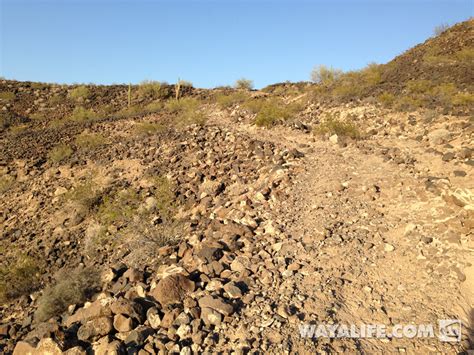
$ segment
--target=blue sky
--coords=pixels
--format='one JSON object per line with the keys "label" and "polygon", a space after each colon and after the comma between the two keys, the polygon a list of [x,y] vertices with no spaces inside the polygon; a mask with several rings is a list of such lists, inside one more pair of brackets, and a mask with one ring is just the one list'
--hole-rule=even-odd
{"label": "blue sky", "polygon": [[174,82],[179,78],[191,81],[197,87],[210,87],[231,84],[240,77],[252,79],[258,88],[275,82],[308,80],[312,68],[320,63],[347,70],[360,68],[371,62],[383,63],[432,35],[435,26],[444,23],[453,24],[473,16],[473,0],[374,0],[370,1],[346,0],[321,1],[297,0],[223,0],[219,1],[201,0],[190,1],[112,0],[1,0],[1,14],[0,75],[10,79],[65,83],[82,82],[103,83],[135,83],[146,79]]}

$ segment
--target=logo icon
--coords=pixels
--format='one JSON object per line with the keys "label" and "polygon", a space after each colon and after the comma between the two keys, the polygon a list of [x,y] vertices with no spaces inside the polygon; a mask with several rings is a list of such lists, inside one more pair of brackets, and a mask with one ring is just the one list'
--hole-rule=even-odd
{"label": "logo icon", "polygon": [[461,342],[461,327],[462,325],[460,320],[454,319],[444,319],[438,321],[439,325],[439,334],[438,336],[440,341],[445,342]]}

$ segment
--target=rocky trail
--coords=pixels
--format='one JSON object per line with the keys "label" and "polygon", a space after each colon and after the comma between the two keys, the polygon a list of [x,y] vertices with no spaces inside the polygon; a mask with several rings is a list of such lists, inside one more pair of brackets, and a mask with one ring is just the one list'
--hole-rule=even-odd
{"label": "rocky trail", "polygon": [[[350,115],[369,135],[359,140],[314,135],[299,122],[266,129],[251,124],[248,115],[211,106],[208,123],[138,136],[134,128],[161,123],[164,115],[156,114],[72,126],[77,134],[103,134],[108,143],[89,150],[75,149],[68,161],[59,165],[46,162],[41,149],[31,151],[31,160],[23,159],[31,135],[43,134],[42,149],[61,139],[73,141],[71,130],[30,131],[16,136],[3,136],[9,162],[5,171],[17,179],[8,192],[2,215],[3,241],[14,241],[17,248],[29,249],[48,263],[51,275],[63,269],[90,267],[100,273],[100,284],[88,301],[73,302],[65,298],[56,315],[37,317],[45,291],[35,290],[1,308],[0,345],[6,354],[65,354],[247,353],[457,353],[472,348],[473,300],[473,166],[471,156],[472,129],[467,117],[440,116],[426,129],[424,114],[385,113],[374,107],[339,108],[342,119]],[[387,326],[433,324],[436,332],[432,338],[350,338],[311,337],[311,325],[377,325]],[[177,237],[160,205],[166,187],[163,177],[174,184],[173,196],[180,202],[176,212],[184,231]],[[462,320],[462,342],[442,342],[437,338],[439,319]],[[86,189],[87,202],[100,191],[100,208],[91,207],[86,213],[76,205],[77,190]],[[308,116],[318,118],[326,109],[317,109]],[[149,182],[151,176],[161,182],[157,187]],[[42,282],[55,285],[52,275]],[[115,199],[129,208],[114,204]]]}
{"label": "rocky trail", "polygon": [[[278,212],[273,218],[278,221],[284,236],[281,242],[285,250],[281,255],[288,263],[286,270],[280,270],[280,276],[273,277],[269,299],[281,316],[291,309],[298,317],[282,326],[283,331],[276,335],[270,324],[264,333],[275,344],[288,341],[288,351],[343,351],[424,353],[431,352],[462,352],[461,344],[440,343],[438,339],[425,340],[401,339],[303,340],[297,326],[304,324],[383,324],[389,327],[395,324],[437,324],[439,319],[461,319],[465,326],[463,339],[472,339],[472,315],[474,295],[472,269],[473,254],[471,217],[454,204],[450,205],[440,195],[434,197],[432,183],[438,179],[430,177],[423,172],[439,173],[446,170],[439,158],[426,153],[424,146],[415,140],[404,140],[401,145],[404,153],[409,152],[411,164],[406,164],[387,159],[383,146],[397,147],[398,141],[386,137],[344,147],[325,141],[317,140],[303,133],[276,129],[263,132],[251,125],[239,125],[240,130],[260,139],[282,144],[289,149],[299,149],[305,155],[296,168],[293,184],[276,208]],[[472,181],[466,180],[461,186],[471,188]],[[224,117],[219,117],[219,122],[225,122]]]}

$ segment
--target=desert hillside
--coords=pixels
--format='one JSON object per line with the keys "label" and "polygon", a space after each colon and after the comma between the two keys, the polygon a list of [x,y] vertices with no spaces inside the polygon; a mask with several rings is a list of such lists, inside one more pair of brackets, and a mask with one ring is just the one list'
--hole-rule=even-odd
{"label": "desert hillside", "polygon": [[[358,352],[457,353],[473,348],[474,304],[474,198],[473,117],[474,30],[472,19],[456,25],[383,65],[371,65],[357,72],[339,73],[332,71],[317,83],[282,83],[258,90],[228,87],[200,89],[185,81],[172,84],[149,81],[136,85],[66,85],[0,80],[0,352],[8,354],[137,354],[222,352],[251,353],[311,353]],[[440,342],[438,338],[338,339],[301,337],[301,325],[317,323],[437,324],[439,319],[460,319],[463,323],[462,342]]]}

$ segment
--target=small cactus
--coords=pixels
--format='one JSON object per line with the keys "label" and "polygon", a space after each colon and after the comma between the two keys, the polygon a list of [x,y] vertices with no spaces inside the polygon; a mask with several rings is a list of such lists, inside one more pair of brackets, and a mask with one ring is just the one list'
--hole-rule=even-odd
{"label": "small cactus", "polygon": [[129,83],[128,88],[128,106],[130,109],[131,103],[131,83]]}
{"label": "small cactus", "polygon": [[179,100],[181,87],[181,81],[178,77],[178,80],[176,84],[175,85],[175,96],[176,100]]}

